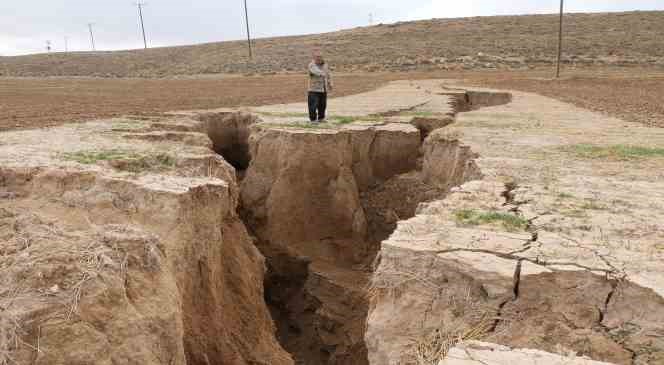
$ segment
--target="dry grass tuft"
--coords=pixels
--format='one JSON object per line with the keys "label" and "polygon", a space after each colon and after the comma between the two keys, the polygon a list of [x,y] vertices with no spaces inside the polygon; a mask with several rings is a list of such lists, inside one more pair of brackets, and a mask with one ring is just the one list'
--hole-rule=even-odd
{"label": "dry grass tuft", "polygon": [[15,288],[6,292],[8,296],[5,301],[1,302],[0,309],[0,365],[4,365],[17,364],[12,355],[13,350],[17,349],[22,342],[21,337],[23,333],[19,318],[10,310],[19,293],[19,288]]}
{"label": "dry grass tuft", "polygon": [[466,295],[458,301],[455,297],[450,298],[450,305],[453,313],[457,315],[454,319],[443,322],[434,330],[423,336],[412,340],[410,355],[417,365],[437,365],[446,357],[450,350],[459,344],[468,341],[483,340],[494,332],[497,323],[500,319],[498,315],[498,309],[476,301],[470,295],[470,289]]}
{"label": "dry grass tuft", "polygon": [[375,302],[383,298],[395,300],[399,297],[404,288],[410,284],[416,284],[415,287],[430,293],[439,293],[438,300],[446,300],[446,318],[432,331],[411,340],[410,350],[406,355],[411,363],[419,365],[437,365],[448,353],[455,346],[465,341],[482,340],[496,333],[497,324],[501,321],[499,308],[481,301],[470,284],[462,286],[452,284],[448,287],[443,287],[425,275],[393,268],[381,270],[374,278],[367,289],[367,296],[370,302]]}
{"label": "dry grass tuft", "polygon": [[471,324],[458,320],[449,325],[443,325],[429,334],[421,338],[414,340],[412,344],[412,355],[417,365],[438,365],[447,355],[452,348],[465,341],[482,340],[492,331],[496,319],[493,314],[486,312],[478,312],[481,316],[480,320],[475,323]]}

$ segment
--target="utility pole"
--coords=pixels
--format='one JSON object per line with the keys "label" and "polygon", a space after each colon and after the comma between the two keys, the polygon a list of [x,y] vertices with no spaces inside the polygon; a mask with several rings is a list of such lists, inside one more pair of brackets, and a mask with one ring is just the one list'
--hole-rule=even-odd
{"label": "utility pole", "polygon": [[46,42],[46,49],[49,54],[51,51],[51,42],[52,41],[48,40]]}
{"label": "utility pole", "polygon": [[142,7],[147,4],[139,2],[138,2],[135,4],[138,6],[139,16],[141,24],[142,34],[144,42],[144,48],[147,49],[147,43],[145,30],[143,17],[142,12]]}
{"label": "utility pole", "polygon": [[557,78],[561,77],[560,76],[561,59],[562,55],[562,43],[563,35],[562,37],[563,29],[563,20],[564,4],[564,0],[560,0],[560,8],[559,29],[558,52],[557,62],[556,77]]}
{"label": "utility pole", "polygon": [[64,38],[64,52],[67,53],[68,53],[68,38],[66,35]]}
{"label": "utility pole", "polygon": [[93,23],[88,23],[88,26],[90,35],[92,51],[96,51],[95,43],[94,38],[92,27]]}
{"label": "utility pole", "polygon": [[247,0],[244,0],[244,5],[245,15],[246,25],[247,37],[249,54],[249,58],[252,59],[253,58],[250,31],[248,13]]}
{"label": "utility pole", "polygon": [[373,13],[369,13],[369,25],[372,26],[374,21],[373,20]]}

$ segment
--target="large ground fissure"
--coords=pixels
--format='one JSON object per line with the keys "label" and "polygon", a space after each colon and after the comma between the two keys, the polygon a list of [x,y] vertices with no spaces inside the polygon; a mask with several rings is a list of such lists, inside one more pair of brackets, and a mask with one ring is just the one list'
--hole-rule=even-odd
{"label": "large ground fissure", "polygon": [[[241,217],[254,237],[257,246],[266,259],[265,298],[277,326],[277,338],[298,364],[369,364],[364,337],[369,300],[367,293],[374,260],[383,240],[395,229],[398,221],[412,217],[421,202],[442,198],[450,188],[479,175],[473,161],[474,155],[457,140],[434,134],[432,128],[422,128],[417,124],[399,123],[348,130],[304,132],[300,130],[261,125],[256,119],[244,113],[218,116],[207,115],[208,133],[213,141],[215,150],[236,167],[241,188]],[[438,124],[442,126],[449,124],[449,116],[444,116]],[[453,173],[440,174],[441,168]]]}

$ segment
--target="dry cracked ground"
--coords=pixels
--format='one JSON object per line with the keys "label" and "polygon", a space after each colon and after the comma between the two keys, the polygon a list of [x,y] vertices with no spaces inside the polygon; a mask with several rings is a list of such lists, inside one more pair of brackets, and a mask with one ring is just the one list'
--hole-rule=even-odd
{"label": "dry cracked ground", "polygon": [[664,364],[664,130],[615,119],[535,94],[467,88],[449,80],[394,81],[375,91],[330,100],[330,122],[314,126],[306,124],[303,103],[248,108],[174,112],[159,117],[121,118],[42,129],[2,132],[0,140],[0,364],[327,364],[344,365]]}

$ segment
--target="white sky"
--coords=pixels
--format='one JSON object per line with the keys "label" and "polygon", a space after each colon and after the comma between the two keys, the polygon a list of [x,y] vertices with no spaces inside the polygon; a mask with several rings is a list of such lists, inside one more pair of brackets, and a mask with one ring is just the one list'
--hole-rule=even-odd
{"label": "white sky", "polygon": [[[513,14],[555,13],[559,5],[558,0],[515,0],[509,1],[483,0],[319,0],[248,0],[253,36],[261,37],[325,32],[369,24],[369,14],[373,13],[374,23],[421,19]],[[97,50],[116,50],[142,47],[137,11],[134,0],[0,0],[0,56],[45,52],[46,41],[50,39],[54,51],[64,50],[64,37],[68,38],[69,51],[90,50],[90,43],[87,24],[92,21]],[[166,46],[240,39],[245,36],[242,0],[147,0],[144,15],[149,46]],[[566,0],[566,11],[573,12],[624,11],[631,10],[664,10],[664,0]]]}

